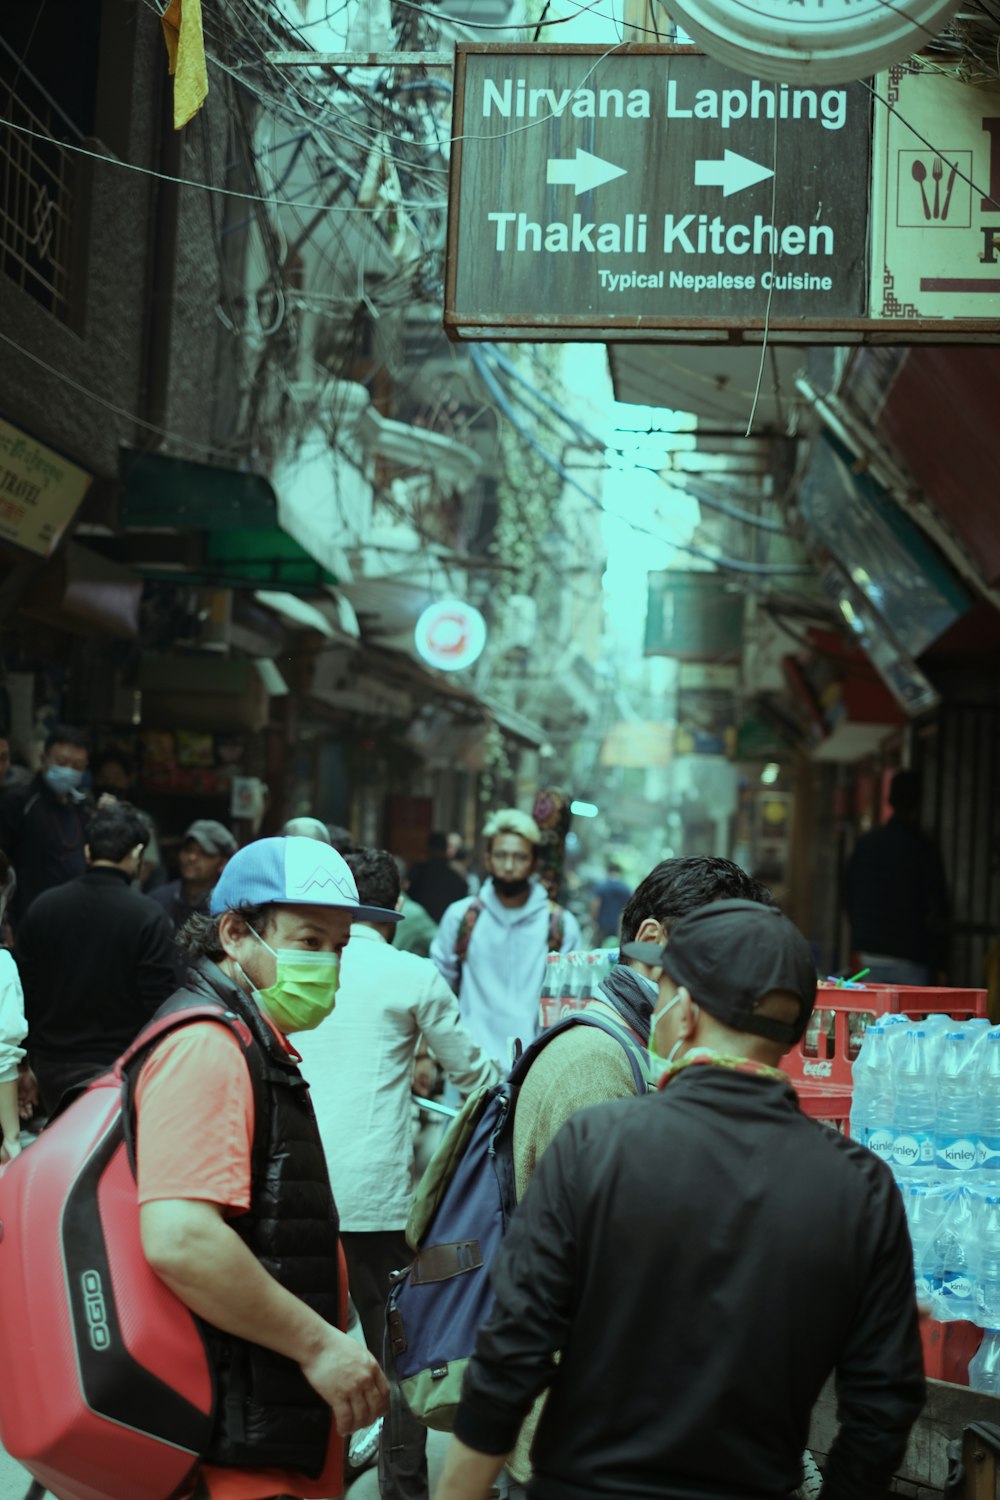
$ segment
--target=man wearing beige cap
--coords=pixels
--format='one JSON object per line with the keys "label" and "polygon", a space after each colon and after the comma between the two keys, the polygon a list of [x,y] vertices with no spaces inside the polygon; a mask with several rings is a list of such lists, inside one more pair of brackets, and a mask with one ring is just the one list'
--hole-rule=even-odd
{"label": "man wearing beige cap", "polygon": [[179,851],[180,876],[150,894],[166,911],[177,932],[194,914],[207,914],[210,894],[230,857],[236,852],[238,846],[234,835],[221,822],[211,819],[197,819],[188,827]]}
{"label": "man wearing beige cap", "polygon": [[539,1031],[538,1002],[544,978],[547,953],[555,948],[564,953],[581,946],[580,926],[573,914],[550,900],[544,886],[535,878],[543,839],[533,818],[515,809],[502,809],[491,814],[483,830],[488,876],[478,896],[454,902],[445,910],[429,956],[459,997],[461,1018],[480,1047],[506,1067],[510,1062],[515,1039],[527,1045]]}

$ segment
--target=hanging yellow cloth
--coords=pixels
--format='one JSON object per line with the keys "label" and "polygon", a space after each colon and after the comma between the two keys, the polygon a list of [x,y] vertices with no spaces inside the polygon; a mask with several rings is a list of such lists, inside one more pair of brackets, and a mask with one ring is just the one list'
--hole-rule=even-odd
{"label": "hanging yellow cloth", "polygon": [[202,23],[201,0],[170,0],[161,18],[164,38],[168,54],[170,75],[174,77],[174,128],[181,129],[201,107],[208,93],[208,83]]}

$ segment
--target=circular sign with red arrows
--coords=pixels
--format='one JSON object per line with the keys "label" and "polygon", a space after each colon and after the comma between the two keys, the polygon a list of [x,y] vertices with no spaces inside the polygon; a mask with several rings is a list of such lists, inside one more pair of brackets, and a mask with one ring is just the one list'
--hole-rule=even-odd
{"label": "circular sign with red arrows", "polygon": [[416,649],[420,657],[430,665],[441,670],[452,671],[464,669],[473,664],[481,654],[486,641],[487,629],[484,618],[477,609],[461,600],[445,600],[436,602],[425,609],[416,624],[414,635]]}

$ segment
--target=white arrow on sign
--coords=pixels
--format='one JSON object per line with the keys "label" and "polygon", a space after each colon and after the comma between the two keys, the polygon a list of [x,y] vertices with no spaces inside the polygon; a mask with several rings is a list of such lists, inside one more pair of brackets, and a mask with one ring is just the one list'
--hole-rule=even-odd
{"label": "white arrow on sign", "polygon": [[698,160],[695,164],[695,186],[722,186],[724,198],[755,185],[774,176],[773,170],[727,149],[722,160]]}
{"label": "white arrow on sign", "polygon": [[551,158],[547,160],[547,184],[572,185],[576,195],[600,186],[627,173],[627,169],[621,168],[578,147],[574,158]]}

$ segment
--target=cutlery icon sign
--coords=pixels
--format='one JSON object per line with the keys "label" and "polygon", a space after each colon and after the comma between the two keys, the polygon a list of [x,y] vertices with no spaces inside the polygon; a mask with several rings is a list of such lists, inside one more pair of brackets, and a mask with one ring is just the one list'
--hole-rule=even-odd
{"label": "cutlery icon sign", "polygon": [[[925,186],[928,173],[927,165],[922,158],[916,157],[912,163],[911,174],[919,188],[925,220],[947,220],[958,164],[947,164],[940,155],[934,155],[931,164],[931,176],[934,184],[933,203],[933,213]],[[946,165],[950,165],[950,172],[945,191],[943,207],[940,194],[941,183]]]}

